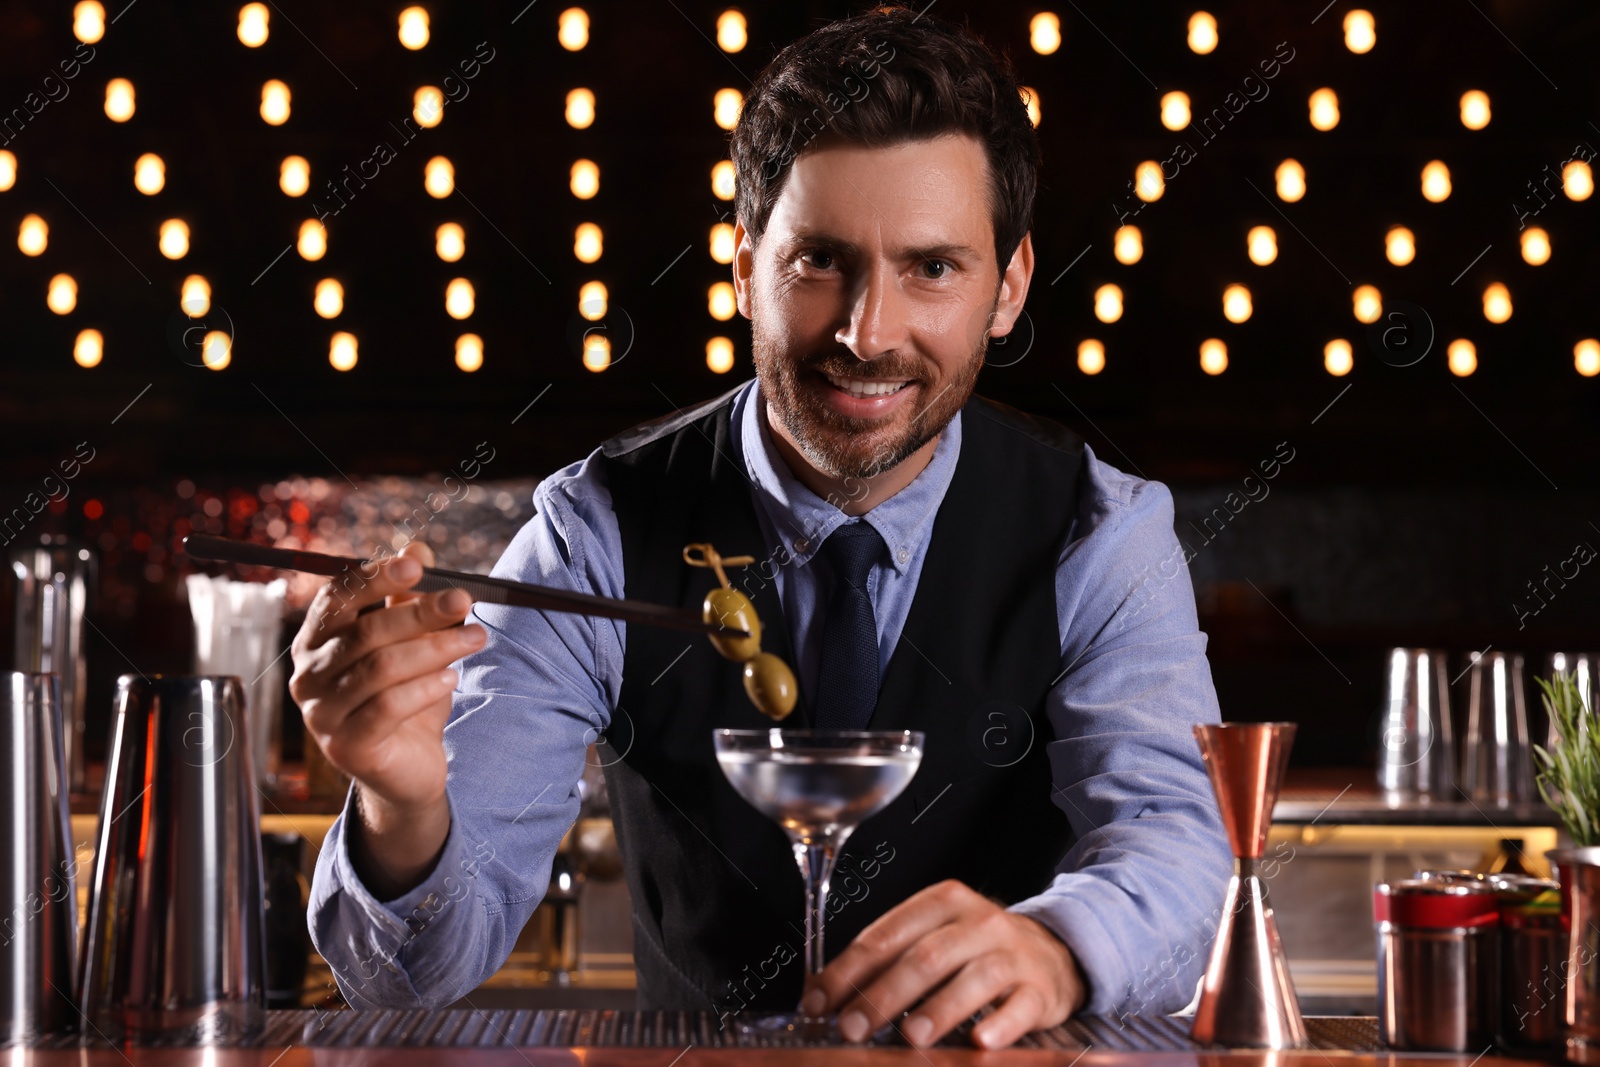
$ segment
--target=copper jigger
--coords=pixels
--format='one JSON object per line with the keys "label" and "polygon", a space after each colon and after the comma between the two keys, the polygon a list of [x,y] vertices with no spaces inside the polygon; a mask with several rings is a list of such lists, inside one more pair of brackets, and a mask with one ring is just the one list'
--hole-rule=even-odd
{"label": "copper jigger", "polygon": [[1308,1038],[1264,883],[1255,869],[1265,850],[1272,811],[1282,783],[1296,727],[1294,723],[1225,723],[1196,725],[1194,729],[1236,860],[1191,1032],[1196,1041],[1236,1047],[1287,1049],[1308,1047]]}

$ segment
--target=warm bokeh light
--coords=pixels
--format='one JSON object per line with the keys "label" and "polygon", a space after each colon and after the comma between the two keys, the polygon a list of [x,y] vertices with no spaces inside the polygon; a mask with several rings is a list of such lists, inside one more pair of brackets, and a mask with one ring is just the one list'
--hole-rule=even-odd
{"label": "warm bokeh light", "polygon": [[158,193],[165,187],[165,167],[162,158],[153,153],[145,153],[138,157],[135,163],[134,183],[137,190],[143,194],[152,196]]}
{"label": "warm bokeh light", "polygon": [[1575,368],[1580,375],[1587,377],[1593,377],[1600,374],[1600,341],[1591,337],[1578,341],[1574,347],[1574,360]]}
{"label": "warm bokeh light", "polygon": [[1253,305],[1251,295],[1247,287],[1239,284],[1231,284],[1224,291],[1222,301],[1224,317],[1236,324],[1246,322],[1253,314]]}
{"label": "warm bokeh light", "polygon": [[1326,344],[1324,350],[1324,365],[1329,374],[1337,377],[1347,375],[1353,367],[1353,350],[1349,340],[1335,339]]}
{"label": "warm bokeh light", "polygon": [[319,316],[325,319],[335,318],[343,311],[344,301],[344,291],[341,283],[331,278],[324,278],[317,283],[314,294],[314,309]]}
{"label": "warm bokeh light", "polygon": [[1160,100],[1160,118],[1163,126],[1172,131],[1182,130],[1189,125],[1191,120],[1190,99],[1187,93],[1176,91],[1164,94]]}
{"label": "warm bokeh light", "polygon": [[587,45],[589,38],[589,17],[584,9],[574,7],[562,11],[558,20],[558,40],[562,47],[569,51],[579,51]]}
{"label": "warm bokeh light", "polygon": [[180,291],[180,309],[190,318],[200,317],[210,312],[211,288],[207,279],[200,275],[189,275],[183,280]]}
{"label": "warm bokeh light", "polygon": [[710,254],[712,259],[719,264],[732,264],[736,250],[734,225],[726,223],[713,224],[710,233]]}
{"label": "warm bokeh light", "polygon": [[1421,176],[1421,191],[1425,199],[1434,203],[1441,203],[1450,196],[1452,189],[1450,173],[1446,164],[1438,160],[1432,160],[1424,166]]}
{"label": "warm bokeh light", "polygon": [[585,222],[576,227],[574,239],[574,255],[582,263],[593,263],[599,260],[603,253],[603,234],[601,228],[593,223]]}
{"label": "warm bokeh light", "polygon": [[484,356],[483,342],[478,334],[467,333],[458,337],[455,344],[455,362],[458,369],[468,373],[474,372],[482,367]]}
{"label": "warm bokeh light", "polygon": [[1354,54],[1363,54],[1370,51],[1376,43],[1375,20],[1370,11],[1355,9],[1346,13],[1343,22],[1343,28],[1346,47]]}
{"label": "warm bokeh light", "polygon": [[34,213],[24,217],[19,227],[18,248],[27,256],[38,256],[44,252],[48,244],[48,226],[42,218]]}
{"label": "warm bokeh light", "polygon": [[1094,296],[1094,313],[1099,320],[1105,323],[1112,323],[1118,321],[1124,312],[1122,288],[1114,284],[1105,284],[1096,289]]}
{"label": "warm bokeh light", "polygon": [[1470,130],[1480,130],[1487,126],[1491,119],[1490,101],[1488,95],[1480,90],[1470,90],[1460,97],[1460,118],[1463,125]]}
{"label": "warm bokeh light", "polygon": [[731,282],[722,281],[713,284],[708,291],[708,312],[717,321],[726,321],[732,319],[737,312],[736,292]]}
{"label": "warm bokeh light", "polygon": [[270,125],[282,125],[289,119],[291,108],[291,94],[286,84],[280,80],[272,79],[263,84],[261,95],[260,114],[263,120]]}
{"label": "warm bokeh light", "polygon": [[732,88],[724,88],[717,91],[713,100],[713,117],[716,125],[725,130],[733,130],[737,124],[743,101],[743,95],[739,90]]}
{"label": "warm bokeh light", "polygon": [[748,35],[746,19],[738,9],[730,8],[721,13],[717,19],[716,28],[717,44],[726,52],[737,53],[745,47],[748,41]]}
{"label": "warm bokeh light", "polygon": [[1286,159],[1275,169],[1275,179],[1277,195],[1285,202],[1298,202],[1306,193],[1306,176],[1303,166],[1295,159]]}
{"label": "warm bokeh light", "polygon": [[579,293],[578,309],[581,316],[590,321],[598,321],[604,318],[608,309],[608,292],[605,285],[597,280],[583,283]]}
{"label": "warm bokeh light", "polygon": [[75,340],[73,351],[74,360],[80,367],[91,368],[99,365],[103,357],[103,337],[100,331],[92,328],[80,330]]}
{"label": "warm bokeh light", "polygon": [[297,250],[300,256],[309,261],[319,260],[326,252],[327,242],[325,226],[315,219],[306,219],[300,226],[297,239]]}
{"label": "warm bokeh light", "polygon": [[159,248],[162,255],[169,259],[175,260],[183,258],[189,252],[190,232],[187,223],[180,219],[169,219],[162,222],[159,231]]}
{"label": "warm bokeh light", "polygon": [[1270,226],[1260,225],[1251,228],[1247,234],[1247,254],[1252,262],[1260,266],[1265,266],[1274,262],[1278,254],[1275,232]]}
{"label": "warm bokeh light", "polygon": [[1044,55],[1054,54],[1060,48],[1062,41],[1059,15],[1048,11],[1035,14],[1029,23],[1030,45],[1037,54]]}
{"label": "warm bokeh light", "polygon": [[1524,259],[1529,265],[1538,266],[1545,264],[1551,256],[1551,246],[1547,232],[1539,227],[1530,227],[1522,232],[1520,239],[1521,253]]}
{"label": "warm bokeh light", "polygon": [[7,150],[0,150],[0,192],[9,191],[15,184],[17,172],[17,161],[15,155]]}
{"label": "warm bokeh light", "polygon": [[708,368],[715,373],[724,374],[731,370],[735,362],[734,344],[730,338],[720,336],[711,338],[706,345],[706,363]]}
{"label": "warm bokeh light", "polygon": [[1222,374],[1228,367],[1228,358],[1226,345],[1221,339],[1211,338],[1203,341],[1200,346],[1200,364],[1202,369],[1206,374],[1214,376]]}
{"label": "warm bokeh light", "polygon": [[1216,48],[1218,41],[1217,22],[1212,15],[1204,11],[1197,11],[1190,16],[1187,27],[1187,43],[1191,50],[1197,54],[1208,54]]}
{"label": "warm bokeh light", "polygon": [[1352,293],[1353,312],[1356,319],[1364,324],[1371,324],[1377,321],[1382,313],[1382,303],[1380,291],[1373,285],[1360,285]]}
{"label": "warm bokeh light", "polygon": [[82,0],[73,7],[73,34],[80,42],[92,45],[101,40],[105,31],[105,13],[103,5],[95,0]]}
{"label": "warm bokeh light", "polygon": [[1019,95],[1024,103],[1032,126],[1036,128],[1040,125],[1042,116],[1039,92],[1031,86],[1024,86],[1019,88]]}
{"label": "warm bokeh light", "polygon": [[586,334],[583,340],[582,362],[586,369],[596,373],[606,370],[611,362],[611,345],[608,337],[600,333]]}
{"label": "warm bokeh light", "polygon": [[580,199],[591,199],[599,192],[600,173],[598,165],[588,159],[582,159],[573,163],[570,173],[570,189],[574,196]]}
{"label": "warm bokeh light", "polygon": [[1135,175],[1135,192],[1140,199],[1149,202],[1159,200],[1163,194],[1165,183],[1160,164],[1154,161],[1146,160],[1137,165]]}
{"label": "warm bokeh light", "polygon": [[1572,160],[1563,167],[1562,173],[1564,193],[1573,201],[1583,201],[1593,194],[1594,186],[1592,171],[1588,163],[1582,160]]}
{"label": "warm bokeh light", "polygon": [[1388,230],[1385,237],[1385,254],[1389,262],[1396,266],[1406,266],[1412,262],[1416,253],[1414,234],[1410,229],[1402,226],[1395,226]]}
{"label": "warm bokeh light", "polygon": [[268,7],[262,3],[248,3],[240,9],[238,17],[237,35],[241,43],[251,48],[258,48],[268,40],[270,15]]}
{"label": "warm bokeh light", "polygon": [[434,86],[423,86],[414,91],[413,118],[422,128],[431,128],[437,126],[442,121],[445,99],[442,90]]}
{"label": "warm bokeh light", "polygon": [[445,305],[448,316],[461,321],[471,316],[475,309],[475,292],[470,282],[464,278],[454,278],[447,284]]}
{"label": "warm bokeh light", "polygon": [[1141,231],[1136,226],[1129,224],[1118,228],[1114,235],[1114,256],[1121,264],[1130,265],[1137,263],[1142,257],[1143,251]]}
{"label": "warm bokeh light", "polygon": [[711,178],[712,191],[719,199],[727,201],[734,199],[736,188],[736,169],[731,160],[721,160],[712,167]]}
{"label": "warm bokeh light", "polygon": [[125,122],[133,116],[136,108],[134,87],[127,78],[115,78],[107,83],[104,108],[107,116],[115,122]]}
{"label": "warm bokeh light", "polygon": [[279,185],[282,192],[291,197],[301,196],[308,191],[310,182],[310,169],[308,161],[302,156],[292,155],[283,159],[280,165]]}
{"label": "warm bokeh light", "polygon": [[204,366],[216,371],[224,370],[231,362],[231,347],[232,343],[230,335],[222,331],[210,331],[204,335],[201,348],[201,359]]}
{"label": "warm bokeh light", "polygon": [[596,102],[594,92],[585,88],[576,88],[567,93],[565,107],[565,119],[570,126],[576,129],[584,129],[592,125],[595,119]]}
{"label": "warm bokeh light", "polygon": [[333,334],[330,343],[329,362],[337,370],[342,372],[351,370],[358,362],[358,343],[356,337],[348,332],[341,331]]}
{"label": "warm bokeh light", "polygon": [[1096,339],[1086,339],[1079,344],[1077,351],[1077,365],[1080,371],[1087,375],[1097,375],[1105,368],[1105,349],[1103,343]]}
{"label": "warm bokeh light", "polygon": [[430,22],[428,12],[420,6],[413,6],[405,9],[400,13],[398,23],[398,38],[403,47],[409,50],[419,50],[427,45],[430,38]]}
{"label": "warm bokeh light", "polygon": [[438,198],[448,197],[454,190],[455,182],[455,172],[451,161],[442,155],[430,158],[424,168],[424,186],[429,195]]}
{"label": "warm bokeh light", "polygon": [[1465,339],[1458,339],[1451,342],[1447,350],[1447,360],[1450,371],[1458,377],[1470,376],[1477,368],[1476,346],[1470,341]]}
{"label": "warm bokeh light", "polygon": [[1503,283],[1495,282],[1486,287],[1483,294],[1483,311],[1486,319],[1492,323],[1499,324],[1506,322],[1512,315],[1512,305],[1509,291]]}
{"label": "warm bokeh light", "polygon": [[1331,88],[1322,88],[1313,92],[1309,99],[1309,115],[1312,126],[1320,131],[1329,131],[1336,127],[1340,119],[1337,94]]}
{"label": "warm bokeh light", "polygon": [[452,222],[441,224],[436,230],[436,252],[440,259],[446,262],[456,262],[463,257],[465,249],[465,238],[463,226]]}
{"label": "warm bokeh light", "polygon": [[71,313],[76,306],[78,290],[77,283],[72,276],[63,273],[54,275],[48,283],[46,304],[52,312],[63,316]]}

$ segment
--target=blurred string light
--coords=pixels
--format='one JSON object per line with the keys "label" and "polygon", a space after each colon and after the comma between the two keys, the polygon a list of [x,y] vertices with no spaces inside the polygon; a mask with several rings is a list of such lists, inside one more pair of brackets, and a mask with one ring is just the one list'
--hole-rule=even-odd
{"label": "blurred string light", "polygon": [[1202,369],[1206,374],[1214,376],[1222,374],[1228,367],[1228,357],[1226,345],[1222,340],[1215,338],[1208,338],[1200,344],[1200,364]]}
{"label": "blurred string light", "polygon": [[734,199],[736,188],[736,173],[734,164],[729,160],[721,160],[712,167],[711,178],[712,191],[717,198],[727,201]]}
{"label": "blurred string light", "polygon": [[134,87],[127,78],[114,78],[107,83],[104,109],[107,116],[115,122],[124,122],[129,120],[135,112],[136,107]]}
{"label": "blurred string light", "polygon": [[1344,18],[1343,25],[1345,44],[1349,51],[1356,54],[1365,54],[1373,48],[1376,42],[1375,20],[1371,12],[1359,9],[1348,11]]}
{"label": "blurred string light", "polygon": [[17,172],[17,163],[15,155],[7,150],[0,150],[0,192],[8,191],[14,186]]}
{"label": "blurred string light", "polygon": [[603,233],[600,227],[594,223],[584,222],[576,228],[574,240],[574,255],[581,263],[593,263],[599,260],[603,253]]}
{"label": "blurred string light", "polygon": [[1423,197],[1430,202],[1439,203],[1447,199],[1453,191],[1449,169],[1442,161],[1432,160],[1424,166],[1421,176],[1421,188]]}
{"label": "blurred string light", "polygon": [[1396,266],[1405,266],[1411,263],[1415,256],[1415,244],[1413,232],[1404,226],[1394,226],[1387,231],[1385,239],[1385,254],[1389,262]]}
{"label": "blurred string light", "polygon": [[455,179],[454,167],[446,157],[436,156],[429,159],[424,168],[424,187],[430,196],[441,199],[447,197],[454,191]]}
{"label": "blurred string light", "polygon": [[581,316],[590,321],[598,321],[604,318],[608,309],[608,293],[605,285],[598,281],[590,281],[583,284],[579,292],[578,310]]}
{"label": "blurred string light", "polygon": [[482,367],[484,358],[483,342],[479,334],[467,333],[458,337],[455,344],[455,362],[458,369],[468,373],[474,372]]}
{"label": "blurred string light", "polygon": [[1592,338],[1587,338],[1577,342],[1574,348],[1574,362],[1575,368],[1580,375],[1587,377],[1593,377],[1600,374],[1600,340]]}
{"label": "blurred string light", "polygon": [[1238,324],[1247,321],[1253,313],[1253,305],[1251,295],[1247,287],[1240,284],[1231,284],[1224,291],[1222,300],[1224,317],[1233,323]]}
{"label": "blurred string light", "polygon": [[238,38],[246,47],[257,48],[264,44],[269,37],[269,10],[264,3],[248,3],[239,10],[237,33]]}
{"label": "blurred string light", "polygon": [[159,231],[159,248],[162,255],[169,259],[175,260],[183,258],[189,252],[190,236],[189,227],[185,221],[173,218],[162,222]]}
{"label": "blurred string light", "polygon": [[1095,316],[1103,323],[1113,323],[1119,320],[1123,313],[1123,296],[1121,288],[1114,284],[1105,284],[1096,289],[1093,299]]}
{"label": "blurred string light", "polygon": [[565,119],[570,126],[576,129],[585,129],[592,125],[595,119],[595,96],[591,90],[584,88],[576,88],[567,93],[565,105]]}
{"label": "blurred string light", "polygon": [[1470,376],[1477,368],[1476,346],[1468,339],[1456,339],[1450,343],[1447,349],[1447,361],[1450,371],[1458,377]]}
{"label": "blurred string light", "polygon": [[583,343],[582,362],[586,369],[596,373],[602,372],[608,368],[611,362],[611,348],[609,338],[599,332],[584,335]]}
{"label": "blurred string light", "polygon": [[1481,90],[1469,90],[1460,97],[1460,118],[1463,126],[1471,130],[1481,130],[1489,124],[1491,117],[1489,96]]}
{"label": "blurred string light", "polygon": [[1058,15],[1052,12],[1041,12],[1034,15],[1029,24],[1030,45],[1037,54],[1044,55],[1054,54],[1060,48],[1062,41],[1060,22]]}
{"label": "blurred string light", "polygon": [[1188,126],[1191,120],[1190,99],[1187,93],[1179,91],[1165,93],[1160,99],[1160,119],[1164,127],[1173,131],[1179,131]]}
{"label": "blurred string light", "polygon": [[442,120],[442,114],[444,107],[444,94],[437,86],[424,86],[417,89],[414,94],[413,118],[422,128],[431,128],[437,126]]}
{"label": "blurred string light", "polygon": [[1498,282],[1490,284],[1484,291],[1482,301],[1485,318],[1491,323],[1500,324],[1509,320],[1513,312],[1510,294],[1506,286]]}
{"label": "blurred string light", "polygon": [[1531,227],[1523,231],[1520,238],[1521,253],[1528,265],[1541,266],[1549,260],[1551,253],[1551,246],[1547,232],[1539,227]]}
{"label": "blurred string light", "polygon": [[73,357],[76,364],[85,368],[93,368],[101,363],[103,356],[103,336],[99,330],[90,328],[81,330],[76,337],[73,350]]}
{"label": "blurred string light", "polygon": [[1275,232],[1270,226],[1261,225],[1253,227],[1247,232],[1247,252],[1250,259],[1255,265],[1266,266],[1274,262],[1278,254]]}
{"label": "blurred string light", "polygon": [[200,275],[189,275],[183,280],[180,290],[180,309],[190,318],[201,317],[210,311],[211,288],[207,279]]}
{"label": "blurred string light", "polygon": [[1382,303],[1380,291],[1373,285],[1360,285],[1352,293],[1353,314],[1359,322],[1370,325],[1378,320],[1382,314]]}
{"label": "blurred string light", "polygon": [[446,289],[445,306],[448,316],[458,320],[463,320],[471,316],[475,309],[475,294],[473,286],[467,279],[458,277],[449,282]]}
{"label": "blurred string light", "polygon": [[1329,131],[1336,127],[1340,119],[1337,94],[1330,88],[1325,87],[1314,91],[1309,98],[1309,114],[1311,125],[1319,131]]}
{"label": "blurred string light", "polygon": [[1105,368],[1105,349],[1103,343],[1096,339],[1086,339],[1079,344],[1077,351],[1077,365],[1080,371],[1087,375],[1097,375]]}
{"label": "blurred string light", "polygon": [[73,34],[80,42],[92,45],[101,40],[106,29],[104,6],[96,0],[82,0],[73,7]]}
{"label": "blurred string light", "polygon": [[315,288],[313,306],[317,314],[324,319],[332,319],[342,313],[344,302],[344,291],[341,283],[331,278],[326,278],[319,281]]}
{"label": "blurred string light", "polygon": [[398,23],[398,38],[403,47],[409,50],[419,50],[427,45],[430,38],[429,17],[427,11],[418,5],[403,9],[399,16]]}
{"label": "blurred string light", "polygon": [[1137,165],[1135,175],[1135,192],[1140,199],[1150,203],[1159,200],[1164,193],[1165,182],[1160,165],[1154,161],[1146,160]]}
{"label": "blurred string light", "polygon": [[1115,258],[1124,265],[1136,264],[1142,257],[1143,251],[1141,231],[1136,226],[1129,224],[1119,227],[1115,232],[1113,241]]}
{"label": "blurred string light", "polygon": [[569,51],[580,51],[588,44],[590,21],[586,11],[581,8],[573,7],[561,12],[558,19],[558,40],[562,47]]}
{"label": "blurred string light", "polygon": [[1572,201],[1583,201],[1593,194],[1594,184],[1591,168],[1587,162],[1580,160],[1572,160],[1563,167],[1562,175],[1564,192]]}
{"label": "blurred string light", "polygon": [[734,258],[735,250],[734,227],[727,223],[719,223],[713,225],[710,232],[710,257],[719,264],[731,264]]}
{"label": "blurred string light", "polygon": [[570,175],[570,190],[577,199],[591,199],[598,193],[600,180],[599,166],[589,159],[580,159],[572,164]]}
{"label": "blurred string light", "polygon": [[322,223],[315,219],[306,219],[300,226],[297,238],[297,250],[301,257],[309,261],[320,260],[325,253],[327,245],[325,228]]}
{"label": "blurred string light", "polygon": [[734,347],[732,339],[722,336],[710,338],[706,345],[706,364],[711,371],[718,374],[724,374],[731,370],[735,363]]}
{"label": "blurred string light", "polygon": [[441,224],[436,231],[436,252],[439,258],[446,262],[457,262],[463,257],[465,249],[465,237],[463,227],[455,222]]}
{"label": "blurred string light", "polygon": [[53,275],[48,284],[46,303],[52,312],[63,316],[71,313],[76,306],[78,291],[77,283],[73,277],[64,273]]}
{"label": "blurred string light", "polygon": [[748,33],[746,20],[743,14],[736,8],[730,8],[721,13],[717,19],[716,28],[717,44],[726,52],[737,53],[745,47],[748,41]]}
{"label": "blurred string light", "polygon": [[282,192],[289,197],[298,197],[308,192],[310,181],[310,167],[306,158],[296,155],[291,155],[283,159],[280,165],[279,185]]}
{"label": "blurred string light", "polygon": [[291,97],[289,89],[282,80],[272,79],[263,84],[261,95],[260,113],[263,120],[270,125],[281,125],[289,119],[291,108]]}
{"label": "blurred string light", "polygon": [[1297,161],[1291,158],[1281,162],[1274,172],[1277,195],[1286,202],[1298,202],[1306,193],[1306,176],[1303,166]]}
{"label": "blurred string light", "polygon": [[48,244],[48,227],[44,220],[36,214],[29,214],[24,217],[19,227],[18,244],[20,251],[29,256],[38,256],[44,252]]}
{"label": "blurred string light", "polygon": [[716,125],[722,129],[732,131],[736,126],[743,103],[743,94],[735,88],[722,88],[715,93],[713,101],[713,115]]}
{"label": "blurred string light", "polygon": [[1187,42],[1190,49],[1197,54],[1208,54],[1214,50],[1218,43],[1218,31],[1216,19],[1209,13],[1204,11],[1197,11],[1189,18],[1187,26]]}
{"label": "blurred string light", "polygon": [[358,341],[352,333],[340,331],[334,333],[330,341],[329,362],[338,371],[345,372],[353,369],[358,360]]}
{"label": "blurred string light", "polygon": [[231,363],[231,351],[232,341],[230,335],[223,331],[209,331],[204,335],[201,345],[201,360],[203,365],[215,371],[221,371]]}
{"label": "blurred string light", "polygon": [[145,153],[138,157],[135,163],[134,183],[137,190],[146,195],[153,196],[163,189],[165,182],[165,167],[162,158],[153,153]]}
{"label": "blurred string light", "polygon": [[736,293],[732,284],[726,281],[720,281],[713,284],[708,291],[707,303],[709,315],[719,321],[727,321],[732,319],[737,311]]}
{"label": "blurred string light", "polygon": [[1349,373],[1353,366],[1353,350],[1350,341],[1343,339],[1335,339],[1327,343],[1324,348],[1324,367],[1330,375],[1341,377]]}
{"label": "blurred string light", "polygon": [[1040,124],[1042,116],[1040,100],[1038,91],[1030,86],[1022,86],[1019,91],[1029,117],[1031,125],[1037,128]]}

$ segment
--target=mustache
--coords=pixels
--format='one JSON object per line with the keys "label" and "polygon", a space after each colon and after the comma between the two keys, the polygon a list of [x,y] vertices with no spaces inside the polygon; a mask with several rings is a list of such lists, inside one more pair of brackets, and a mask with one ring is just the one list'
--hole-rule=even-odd
{"label": "mustache", "polygon": [[924,380],[924,374],[920,365],[913,361],[897,359],[893,357],[881,357],[867,363],[852,355],[834,355],[830,354],[809,359],[802,365],[802,369],[813,370],[823,374],[874,381]]}

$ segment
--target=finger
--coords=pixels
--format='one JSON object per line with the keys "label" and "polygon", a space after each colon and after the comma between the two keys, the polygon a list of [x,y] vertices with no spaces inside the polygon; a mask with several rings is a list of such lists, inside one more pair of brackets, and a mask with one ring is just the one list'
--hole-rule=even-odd
{"label": "finger", "polygon": [[[431,567],[434,563],[434,555],[430,546],[425,541],[411,540],[401,548],[397,558],[414,560],[424,567]],[[399,593],[388,596],[386,603],[390,606],[411,600],[424,594],[410,593]]]}
{"label": "finger", "polygon": [[1025,1034],[1043,1026],[1044,996],[1034,985],[1021,985],[1013,992],[998,1009],[975,1026],[971,1035],[975,1044],[986,1049],[1008,1048]]}
{"label": "finger", "polygon": [[990,950],[979,953],[965,963],[956,975],[905,1020],[901,1028],[908,1041],[920,1045],[933,1042],[979,1010],[1016,988],[1018,983],[1018,966],[1015,952],[992,949],[992,941]]}
{"label": "finger", "polygon": [[[377,647],[347,666],[327,683],[328,691],[311,712],[313,729],[331,734],[341,729],[345,721],[359,712],[361,706],[386,689],[425,675],[437,673],[483,644],[484,628],[475,626],[440,630]],[[385,614],[402,609],[388,609]]]}
{"label": "finger", "polygon": [[[948,880],[921,890],[868,925],[820,974],[809,980],[804,1010],[818,1014],[845,1003],[880,974],[914,943],[935,929],[954,921],[974,902],[984,900],[960,881]],[[819,990],[825,999],[813,999]]]}
{"label": "finger", "polygon": [[360,609],[383,602],[388,595],[404,591],[421,578],[421,566],[410,556],[400,556],[374,563],[353,567],[344,575],[331,579],[319,589],[308,609],[306,619],[295,639],[295,648],[314,649],[338,633],[356,624]]}
{"label": "finger", "polygon": [[[952,922],[935,929],[910,946],[875,978],[856,992],[840,1010],[840,1029],[849,1040],[873,1032],[888,1022],[898,1022],[903,1012],[928,995],[974,960],[994,951],[997,942],[994,928],[984,922]],[[939,1029],[941,1034],[960,1021],[958,1017]]]}
{"label": "finger", "polygon": [[[370,611],[354,625],[344,630],[327,649],[328,657],[323,669],[332,674],[337,674],[368,654],[385,646],[454,627],[463,620],[472,604],[471,597],[461,589],[451,589],[433,593],[412,595],[404,602]],[[475,636],[480,643],[485,630],[480,626],[467,626],[457,632]]]}
{"label": "finger", "polygon": [[359,706],[322,745],[327,758],[355,778],[376,777],[390,770],[383,742],[409,720],[435,707],[448,698],[458,680],[455,670],[446,669],[431,672],[384,689]]}

